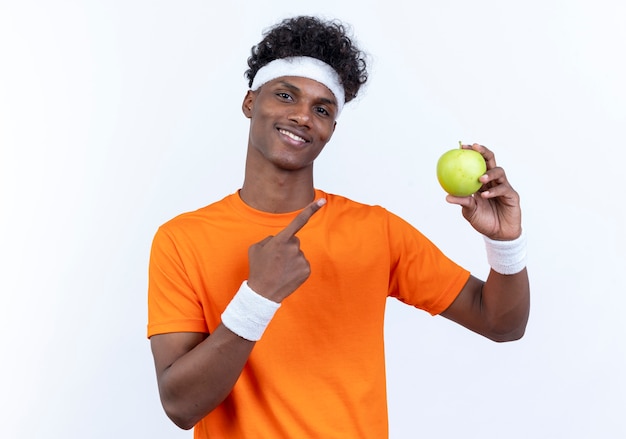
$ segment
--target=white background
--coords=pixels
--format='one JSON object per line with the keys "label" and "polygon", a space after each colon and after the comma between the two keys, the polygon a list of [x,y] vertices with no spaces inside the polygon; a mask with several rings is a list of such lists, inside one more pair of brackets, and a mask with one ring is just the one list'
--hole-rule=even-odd
{"label": "white background", "polygon": [[146,271],[150,243],[157,226],[180,212],[198,208],[236,190],[242,182],[248,123],[239,108],[247,87],[243,76],[250,47],[261,38],[261,31],[284,17],[302,13],[341,18],[353,26],[357,41],[372,55],[370,82],[359,100],[345,108],[334,137],[316,164],[316,186],[364,202],[383,205],[416,225],[452,257],[482,278],[488,272],[481,240],[463,220],[457,206],[448,205],[433,173],[438,156],[461,141],[483,143],[492,149],[522,197],[525,227],[529,235],[533,304],[526,338],[511,344],[494,344],[444,320],[390,301],[387,326],[391,438],[626,438],[626,326],[623,321],[626,261],[624,148],[626,144],[625,6],[619,1],[356,1],[320,0],[313,6],[294,6],[294,1],[231,2],[146,0],[58,1],[0,0],[0,438],[190,438],[167,420],[160,406],[146,332]]}

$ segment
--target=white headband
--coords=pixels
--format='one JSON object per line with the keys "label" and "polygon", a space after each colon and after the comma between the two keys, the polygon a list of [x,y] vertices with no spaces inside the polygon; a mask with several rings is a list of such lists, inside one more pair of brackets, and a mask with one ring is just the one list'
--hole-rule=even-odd
{"label": "white headband", "polygon": [[324,85],[332,92],[336,99],[337,103],[337,117],[339,116],[345,103],[345,92],[338,74],[331,66],[318,59],[310,57],[299,56],[273,60],[258,70],[252,83],[251,90],[255,91],[264,84],[274,79],[285,76],[293,76],[302,77],[314,80]]}

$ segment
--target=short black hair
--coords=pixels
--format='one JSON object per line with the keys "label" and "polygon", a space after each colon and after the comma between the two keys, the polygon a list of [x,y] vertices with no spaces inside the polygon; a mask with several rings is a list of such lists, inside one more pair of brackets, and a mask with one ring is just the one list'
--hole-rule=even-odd
{"label": "short black hair", "polygon": [[245,73],[250,88],[258,70],[273,60],[296,56],[306,56],[319,59],[330,65],[338,73],[345,91],[345,101],[349,102],[356,97],[360,88],[368,80],[366,54],[357,47],[350,36],[346,25],[336,20],[327,21],[317,17],[309,16],[299,16],[285,19],[265,32],[263,40],[251,48],[251,55],[247,61],[249,68]]}

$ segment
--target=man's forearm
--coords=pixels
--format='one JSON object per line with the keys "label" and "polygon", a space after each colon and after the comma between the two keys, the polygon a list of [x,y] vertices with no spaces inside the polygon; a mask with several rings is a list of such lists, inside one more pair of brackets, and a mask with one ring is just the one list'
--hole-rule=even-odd
{"label": "man's forearm", "polygon": [[525,267],[521,272],[511,275],[504,275],[491,270],[482,290],[481,310],[490,333],[490,338],[496,341],[512,341],[521,338],[524,334],[529,315],[530,303],[530,290],[527,270]]}
{"label": "man's forearm", "polygon": [[239,337],[221,324],[211,335],[187,353],[179,358],[170,366],[161,372],[159,379],[159,388],[162,404],[168,416],[175,424],[184,429],[190,429],[200,420],[214,409],[228,396],[241,373],[247,361],[255,343]]}

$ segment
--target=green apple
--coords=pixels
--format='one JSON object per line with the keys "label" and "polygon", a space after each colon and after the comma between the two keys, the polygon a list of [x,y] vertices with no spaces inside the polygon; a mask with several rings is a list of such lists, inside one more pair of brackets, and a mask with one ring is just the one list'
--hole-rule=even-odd
{"label": "green apple", "polygon": [[463,197],[472,195],[479,190],[482,184],[478,179],[486,172],[486,163],[481,154],[474,150],[457,148],[446,152],[439,159],[437,165],[437,177],[440,184],[445,191],[450,195]]}

